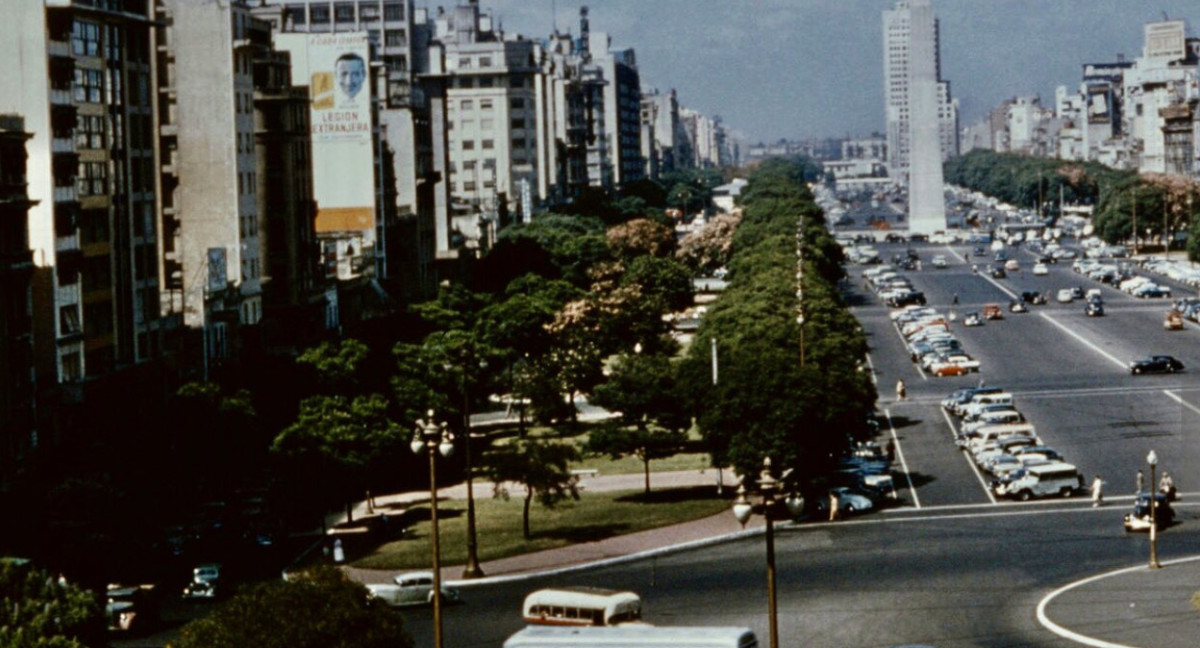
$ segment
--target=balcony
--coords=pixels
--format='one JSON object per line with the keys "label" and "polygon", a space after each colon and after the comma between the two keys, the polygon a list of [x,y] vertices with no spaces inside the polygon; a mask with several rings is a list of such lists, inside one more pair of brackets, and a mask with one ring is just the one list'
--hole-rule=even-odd
{"label": "balcony", "polygon": [[49,95],[51,104],[58,106],[73,106],[73,101],[71,89],[57,89],[51,88]]}
{"label": "balcony", "polygon": [[170,137],[178,135],[178,125],[173,123],[163,123],[160,127],[160,133],[162,136],[166,136]]}
{"label": "balcony", "polygon": [[73,184],[72,186],[55,186],[53,192],[55,203],[73,202],[77,201],[77,193],[76,188]]}
{"label": "balcony", "polygon": [[55,236],[55,250],[57,254],[69,252],[81,252],[80,241],[78,230],[67,236]]}
{"label": "balcony", "polygon": [[66,41],[48,40],[47,43],[47,51],[50,57],[60,57],[71,58],[72,56],[70,43]]}
{"label": "balcony", "polygon": [[76,149],[74,139],[70,137],[56,137],[51,139],[52,145],[52,152],[56,154],[76,154]]}

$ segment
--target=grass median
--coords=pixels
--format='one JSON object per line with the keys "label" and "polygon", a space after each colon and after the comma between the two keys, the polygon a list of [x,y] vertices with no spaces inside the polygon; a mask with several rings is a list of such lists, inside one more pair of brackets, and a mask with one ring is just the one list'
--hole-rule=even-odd
{"label": "grass median", "polygon": [[[698,519],[730,510],[730,498],[718,496],[713,486],[653,490],[647,497],[642,491],[582,492],[580,500],[563,503],[553,509],[547,509],[533,501],[530,512],[530,540],[522,536],[523,493],[513,492],[509,499],[494,499],[489,488],[476,490],[476,522],[479,560],[482,562],[616,536]],[[403,517],[416,521],[409,526],[402,538],[382,543],[352,560],[355,567],[386,570],[428,569],[431,565],[429,508],[427,503],[410,507]],[[438,509],[440,546],[443,565],[458,565],[466,562],[466,501],[439,501]]]}

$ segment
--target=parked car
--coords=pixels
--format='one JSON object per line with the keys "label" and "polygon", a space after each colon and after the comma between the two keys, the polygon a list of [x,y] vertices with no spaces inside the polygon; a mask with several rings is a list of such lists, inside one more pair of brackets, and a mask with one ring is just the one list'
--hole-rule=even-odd
{"label": "parked car", "polygon": [[1068,288],[1064,288],[1059,290],[1056,297],[1058,302],[1063,303],[1069,303],[1074,300],[1074,296],[1072,290]]}
{"label": "parked car", "polygon": [[992,278],[1004,278],[1008,275],[1005,270],[1002,266],[996,266],[992,268],[990,273]]}
{"label": "parked car", "polygon": [[1043,305],[1047,303],[1047,299],[1044,293],[1032,291],[1026,291],[1021,293],[1021,301],[1033,305]]}
{"label": "parked car", "polygon": [[948,267],[947,258],[943,255],[936,255],[932,257],[931,264],[934,268],[943,269]]}
{"label": "parked car", "polygon": [[1038,276],[1043,276],[1048,275],[1048,268],[1045,263],[1039,262],[1032,267],[1032,271],[1033,275]]}
{"label": "parked car", "polygon": [[838,511],[843,514],[851,514],[870,510],[875,507],[870,497],[854,488],[842,486],[829,489],[825,496],[816,498],[815,507],[820,512],[828,512],[830,499],[836,496],[838,503]]}
{"label": "parked car", "polygon": [[183,598],[198,600],[209,600],[217,598],[219,592],[224,592],[223,588],[218,589],[221,584],[222,566],[216,563],[209,563],[196,566],[192,571],[192,579],[183,589]]}
{"label": "parked car", "polygon": [[970,327],[981,326],[983,325],[983,318],[979,312],[971,312],[964,315],[962,322],[964,326]]}
{"label": "parked car", "polygon": [[983,307],[982,315],[985,320],[994,320],[1003,319],[1003,314],[999,305],[995,304],[988,304]]}
{"label": "parked car", "polygon": [[[1139,494],[1131,512],[1124,516],[1124,528],[1128,532],[1150,531],[1150,493],[1143,492]],[[1154,493],[1155,500],[1154,505],[1154,517],[1159,529],[1170,524],[1174,519],[1175,513],[1170,504],[1169,497],[1163,493]]]}
{"label": "parked car", "polygon": [[1164,317],[1163,326],[1165,330],[1183,330],[1183,316],[1178,310],[1169,310]]}
{"label": "parked car", "polygon": [[1004,269],[1009,272],[1018,271],[1020,267],[1018,260],[1014,259],[1008,259],[1004,265]]}
{"label": "parked car", "polygon": [[[433,584],[433,574],[430,570],[404,573],[394,576],[392,584],[368,584],[367,587],[373,599],[377,599],[390,606],[422,605],[432,603],[434,595]],[[458,589],[441,586],[442,602],[455,603],[462,601]]]}
{"label": "parked car", "polygon": [[1172,373],[1184,370],[1184,364],[1174,357],[1167,355],[1154,355],[1146,358],[1135,360],[1130,362],[1130,372],[1135,375],[1147,373]]}

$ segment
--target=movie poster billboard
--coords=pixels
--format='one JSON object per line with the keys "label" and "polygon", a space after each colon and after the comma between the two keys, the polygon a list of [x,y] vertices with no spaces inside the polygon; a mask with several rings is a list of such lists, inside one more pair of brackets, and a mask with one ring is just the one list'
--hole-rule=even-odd
{"label": "movie poster billboard", "polygon": [[318,206],[316,233],[363,231],[369,241],[374,241],[374,192],[370,72],[367,34],[363,32],[309,35],[307,45],[307,76],[310,87],[314,193]]}

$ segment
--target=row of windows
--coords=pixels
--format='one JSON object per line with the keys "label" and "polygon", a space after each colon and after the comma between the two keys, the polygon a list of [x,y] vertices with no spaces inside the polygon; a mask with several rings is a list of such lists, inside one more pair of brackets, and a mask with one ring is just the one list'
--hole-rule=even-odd
{"label": "row of windows", "polygon": [[247,173],[238,172],[238,196],[249,195],[254,195],[256,192],[257,178],[255,172],[245,172]]}
{"label": "row of windows", "polygon": [[504,81],[506,75],[489,76],[485,75],[469,75],[467,76],[455,76],[451,78],[449,86],[453,88],[471,88],[478,87],[482,88],[501,87],[520,88],[533,87],[533,79],[519,76],[508,77],[508,83]]}
{"label": "row of windows", "polygon": [[[357,20],[370,21],[379,19],[379,4],[375,2],[364,1],[357,4],[358,13],[356,19],[355,4],[351,2],[339,2],[334,5],[332,17],[337,24],[353,23]],[[312,5],[306,17],[305,5],[288,5],[284,10],[285,20],[290,19],[294,25],[303,25],[309,22],[313,24],[326,24],[330,22],[331,16],[328,5]],[[385,21],[405,21],[405,4],[401,2],[385,2],[383,6],[383,17]]]}

